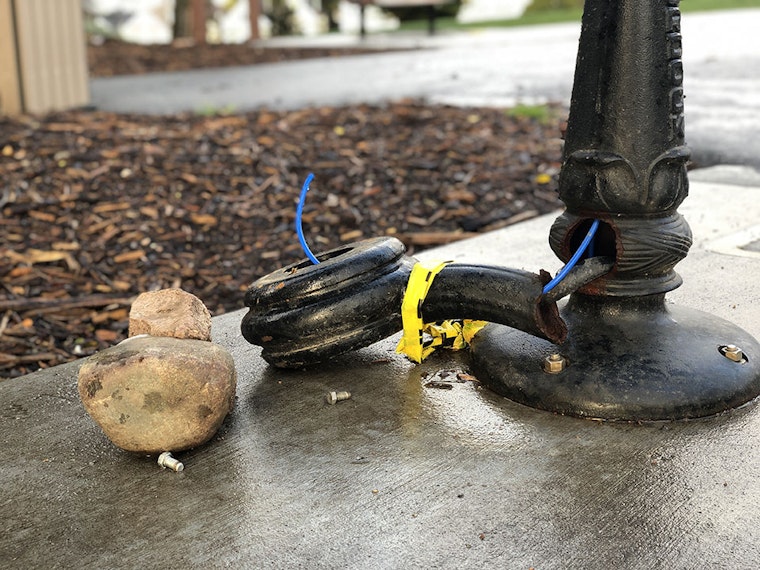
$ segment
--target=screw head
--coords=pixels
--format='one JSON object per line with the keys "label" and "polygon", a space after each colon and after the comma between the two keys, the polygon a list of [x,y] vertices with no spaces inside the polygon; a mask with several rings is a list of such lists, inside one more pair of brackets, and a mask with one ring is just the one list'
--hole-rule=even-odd
{"label": "screw head", "polygon": [[734,345],[724,345],[719,348],[722,355],[728,359],[734,362],[740,363],[744,362],[746,358],[742,350],[738,347]]}
{"label": "screw head", "polygon": [[553,374],[557,374],[563,371],[567,365],[567,360],[558,353],[553,353],[545,358],[543,364],[543,369],[546,373]]}

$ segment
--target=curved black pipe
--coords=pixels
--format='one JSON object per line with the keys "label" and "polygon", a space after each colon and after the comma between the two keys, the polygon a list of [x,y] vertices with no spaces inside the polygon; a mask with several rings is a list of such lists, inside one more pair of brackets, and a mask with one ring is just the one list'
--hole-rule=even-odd
{"label": "curved black pipe", "polygon": [[446,266],[436,277],[422,306],[423,322],[435,322],[448,319],[468,319],[489,321],[509,326],[559,344],[565,340],[567,329],[561,318],[555,301],[546,299],[543,295],[543,286],[551,280],[549,273],[538,275],[525,271],[500,267],[463,264],[452,264]]}
{"label": "curved black pipe", "polygon": [[[276,367],[296,368],[319,362],[349,351],[367,346],[402,329],[401,306],[409,276],[416,260],[406,256],[403,244],[395,238],[383,237],[365,240],[326,252],[318,256],[319,264],[304,261],[278,270],[254,282],[246,293],[245,302],[249,309],[240,326],[246,341],[263,347],[262,357]],[[542,288],[551,278],[545,271],[540,275],[508,268],[462,264],[446,265],[436,277],[421,308],[424,322],[433,322],[449,319],[474,319],[500,323],[559,344],[565,340],[567,329],[559,314],[554,298],[543,295]]]}
{"label": "curved black pipe", "polygon": [[254,282],[246,293],[245,302],[249,309],[241,324],[241,331],[247,341],[263,347],[262,357],[276,367],[296,368],[320,362],[348,351],[364,347],[393,334],[399,330],[401,302],[414,260],[404,256],[405,248],[396,238],[372,238],[317,255],[320,264],[313,264],[308,260],[282,268]]}

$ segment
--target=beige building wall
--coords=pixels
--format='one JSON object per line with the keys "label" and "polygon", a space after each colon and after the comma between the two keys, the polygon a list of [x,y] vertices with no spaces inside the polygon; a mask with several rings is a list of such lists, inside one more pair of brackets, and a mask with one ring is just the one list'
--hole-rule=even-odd
{"label": "beige building wall", "polygon": [[0,0],[0,113],[9,114],[22,112],[39,113],[85,105],[89,103],[89,91],[86,52],[86,41],[80,0]]}
{"label": "beige building wall", "polygon": [[11,0],[0,0],[0,114],[20,113],[22,107],[19,78],[17,64],[14,23]]}

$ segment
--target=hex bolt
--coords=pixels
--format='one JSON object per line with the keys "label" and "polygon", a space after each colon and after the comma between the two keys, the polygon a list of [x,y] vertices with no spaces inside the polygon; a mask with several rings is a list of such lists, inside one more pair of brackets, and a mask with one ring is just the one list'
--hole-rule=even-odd
{"label": "hex bolt", "polygon": [[566,359],[556,352],[544,358],[543,369],[546,373],[553,374],[557,374],[561,372],[565,369],[567,364]]}
{"label": "hex bolt", "polygon": [[157,463],[163,469],[168,468],[176,472],[180,472],[184,470],[184,464],[172,456],[171,452],[164,452],[159,455]]}
{"label": "hex bolt", "polygon": [[346,400],[351,398],[351,393],[347,391],[330,391],[326,396],[326,400],[328,404],[333,405],[339,401]]}
{"label": "hex bolt", "polygon": [[734,362],[741,363],[745,361],[745,356],[742,350],[738,347],[734,345],[726,345],[719,348],[722,355],[728,359]]}

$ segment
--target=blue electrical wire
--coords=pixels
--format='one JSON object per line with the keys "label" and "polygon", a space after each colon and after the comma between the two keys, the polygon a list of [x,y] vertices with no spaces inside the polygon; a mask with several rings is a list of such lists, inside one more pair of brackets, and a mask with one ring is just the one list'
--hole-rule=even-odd
{"label": "blue electrical wire", "polygon": [[314,264],[319,264],[319,260],[314,255],[311,251],[304,237],[302,225],[302,217],[305,200],[310,185],[314,178],[314,173],[309,173],[302,187],[296,212],[295,225],[295,229],[302,248],[308,259]]}
{"label": "blue electrical wire", "polygon": [[[545,285],[542,292],[545,294],[549,292],[560,283],[575,266],[587,250],[593,251],[592,241],[599,225],[599,220],[594,220],[586,236],[578,249],[567,263],[550,282]],[[295,229],[301,246],[308,259],[314,264],[319,264],[319,261],[310,250],[303,233],[302,218],[305,201],[310,185],[314,178],[314,173],[309,173],[302,187],[296,212],[295,225]]]}
{"label": "blue electrical wire", "polygon": [[545,285],[543,289],[543,294],[546,294],[552,290],[556,285],[560,283],[581,258],[591,243],[599,225],[599,220],[594,220],[586,236],[578,249],[567,263],[550,282]]}

